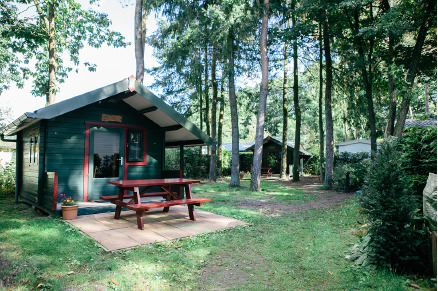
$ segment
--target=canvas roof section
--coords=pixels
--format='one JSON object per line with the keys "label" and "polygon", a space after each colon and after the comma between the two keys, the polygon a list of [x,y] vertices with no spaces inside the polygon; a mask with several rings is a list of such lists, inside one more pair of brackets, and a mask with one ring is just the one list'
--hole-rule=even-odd
{"label": "canvas roof section", "polygon": [[[254,145],[254,142],[239,142],[239,152],[244,152],[248,151],[247,149],[253,145]],[[222,147],[228,151],[232,152],[232,143],[226,143],[222,144]]]}
{"label": "canvas roof section", "polygon": [[195,125],[185,118],[171,107],[141,84],[137,82],[133,76],[118,82],[86,93],[37,110],[30,113],[25,113],[17,119],[8,125],[0,129],[0,134],[5,135],[14,135],[18,132],[41,120],[51,119],[69,112],[112,97],[119,98],[143,115],[161,127],[165,132],[165,139],[166,147],[175,147],[181,145],[210,145],[214,144],[214,140],[202,131]]}

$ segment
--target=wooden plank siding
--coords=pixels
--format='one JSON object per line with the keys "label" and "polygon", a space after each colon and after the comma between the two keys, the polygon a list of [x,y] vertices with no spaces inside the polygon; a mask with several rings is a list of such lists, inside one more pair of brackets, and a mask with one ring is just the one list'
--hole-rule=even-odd
{"label": "wooden plank siding", "polygon": [[[48,122],[46,148],[46,172],[58,172],[58,203],[59,201],[59,194],[65,194],[77,201],[83,201],[84,181],[84,162],[85,140],[85,122],[102,122],[102,114],[117,115],[122,116],[122,123],[110,122],[105,123],[118,124],[124,126],[143,126],[152,129],[158,128],[158,126],[145,117],[138,114],[133,108],[121,101],[115,104],[110,101],[106,100],[97,104],[93,104],[57,117]],[[128,166],[128,179],[141,178],[159,178],[162,167],[161,156],[164,134],[151,133],[147,131],[147,166]]]}
{"label": "wooden plank siding", "polygon": [[39,134],[40,128],[35,126],[23,132],[22,138],[22,142],[23,146],[21,155],[22,159],[22,169],[20,191],[20,197],[25,201],[33,205],[37,205],[38,199],[38,179],[39,161],[38,159],[34,160],[34,142],[35,136],[39,141]]}

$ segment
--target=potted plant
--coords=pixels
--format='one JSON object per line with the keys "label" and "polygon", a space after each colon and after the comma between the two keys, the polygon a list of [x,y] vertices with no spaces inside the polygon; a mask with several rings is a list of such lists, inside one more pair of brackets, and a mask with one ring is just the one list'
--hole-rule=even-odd
{"label": "potted plant", "polygon": [[240,171],[240,179],[243,179],[245,175],[245,172],[244,171]]}
{"label": "potted plant", "polygon": [[62,218],[65,220],[70,220],[75,219],[77,218],[78,208],[78,204],[70,197],[66,198],[66,196],[65,194],[61,194],[61,200]]}

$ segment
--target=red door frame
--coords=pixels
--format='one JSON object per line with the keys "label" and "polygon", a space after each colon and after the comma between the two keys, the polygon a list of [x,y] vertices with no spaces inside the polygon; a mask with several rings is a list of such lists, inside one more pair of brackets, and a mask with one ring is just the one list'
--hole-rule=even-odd
{"label": "red door frame", "polygon": [[[101,126],[99,127],[116,128],[124,129],[123,162],[123,180],[127,179],[127,174],[128,166],[143,166],[147,165],[147,137],[147,128],[142,126],[128,125],[117,124],[98,122],[91,122],[85,121],[85,139],[84,162],[84,175],[83,188],[84,186],[83,195],[83,202],[88,202],[89,168],[89,163],[90,141],[90,127]],[[127,146],[128,138],[128,129],[139,129],[144,131],[143,152],[143,161],[139,162],[127,162],[126,155]]]}

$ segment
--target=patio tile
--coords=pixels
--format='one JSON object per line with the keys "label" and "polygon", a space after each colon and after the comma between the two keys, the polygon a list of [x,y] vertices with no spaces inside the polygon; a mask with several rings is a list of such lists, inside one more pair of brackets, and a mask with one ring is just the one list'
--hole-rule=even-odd
{"label": "patio tile", "polygon": [[169,213],[165,213],[160,209],[146,213],[143,217],[145,230],[139,230],[137,226],[137,221],[135,212],[131,211],[123,211],[119,220],[114,219],[114,212],[79,216],[76,220],[71,220],[67,222],[78,227],[83,232],[97,241],[106,249],[111,251],[113,250],[133,247],[137,245],[163,241],[205,233],[225,228],[229,228],[239,225],[248,225],[248,224],[238,220],[207,212],[198,209],[195,211],[197,219],[196,221],[190,221],[186,206],[176,206],[171,208]]}
{"label": "patio tile", "polygon": [[120,229],[119,232],[128,235],[128,236],[136,241],[141,244],[144,244],[156,242],[161,242],[167,240],[166,238],[154,232],[147,229],[141,230],[136,227],[138,226],[131,226],[131,227]]}
{"label": "patio tile", "polygon": [[101,223],[106,226],[107,226],[112,229],[116,229],[129,227],[132,226],[132,222],[122,219],[116,220],[118,219],[111,218],[110,219],[100,220],[98,221]]}
{"label": "patio tile", "polygon": [[193,235],[188,232],[182,229],[181,229],[174,227],[168,226],[170,227],[164,228],[160,228],[162,229],[155,230],[156,233],[170,240],[179,238],[186,237],[191,235]]}
{"label": "patio tile", "polygon": [[82,217],[84,218],[69,221],[69,223],[77,227],[82,231],[87,233],[103,231],[108,230],[112,229],[111,228],[107,226],[92,218],[88,218]]}
{"label": "patio tile", "polygon": [[206,227],[196,222],[191,222],[193,223],[184,223],[176,225],[175,227],[181,230],[190,234],[191,235],[195,235],[212,232],[212,229]]}
{"label": "patio tile", "polygon": [[139,245],[139,243],[131,238],[129,237],[126,238],[121,240],[113,240],[115,239],[108,240],[104,240],[100,242],[100,244],[110,251],[132,247]]}

